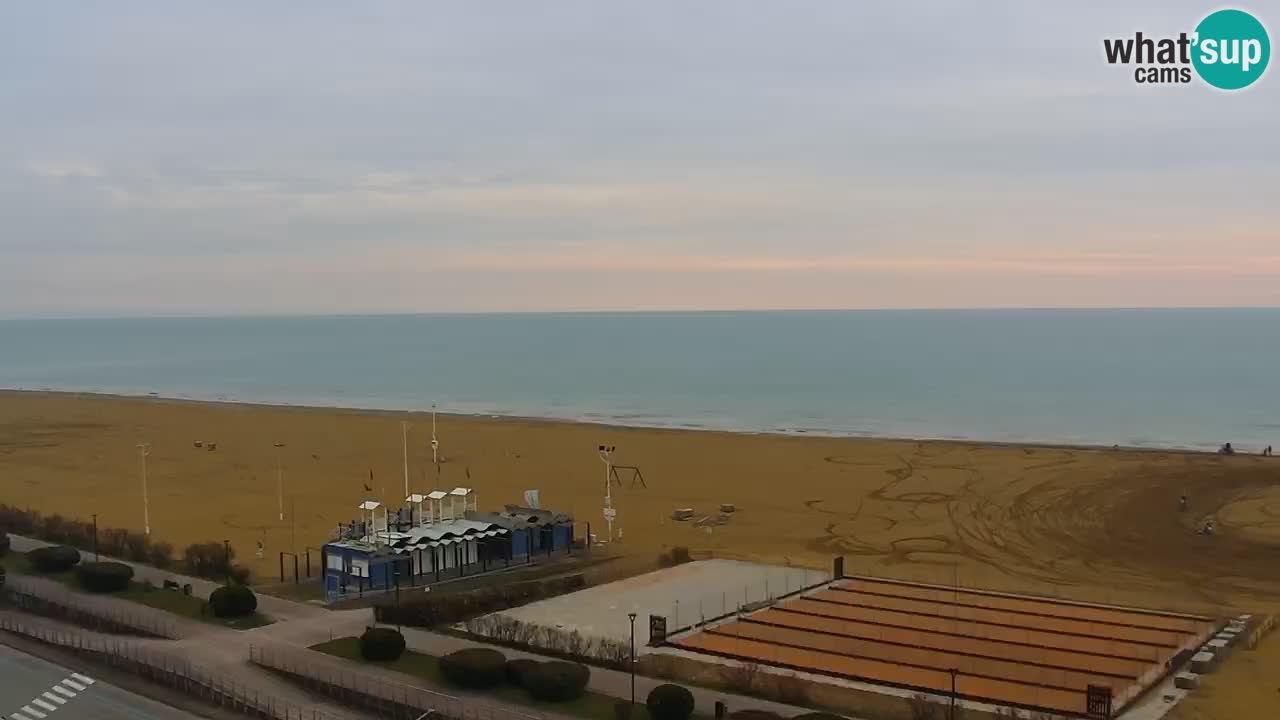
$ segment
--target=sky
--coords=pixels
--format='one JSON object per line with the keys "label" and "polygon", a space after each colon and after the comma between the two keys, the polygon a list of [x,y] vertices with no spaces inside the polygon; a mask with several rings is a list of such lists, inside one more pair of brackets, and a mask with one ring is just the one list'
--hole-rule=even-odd
{"label": "sky", "polygon": [[[1280,306],[1280,68],[1243,92],[1225,93],[1202,85],[1138,86],[1130,69],[1104,63],[1102,38],[1187,32],[1217,4],[1181,0],[1137,3],[869,2],[804,0],[409,2],[125,2],[17,2],[0,5],[0,317],[421,312],[858,308]],[[1277,35],[1280,5],[1249,6]]]}

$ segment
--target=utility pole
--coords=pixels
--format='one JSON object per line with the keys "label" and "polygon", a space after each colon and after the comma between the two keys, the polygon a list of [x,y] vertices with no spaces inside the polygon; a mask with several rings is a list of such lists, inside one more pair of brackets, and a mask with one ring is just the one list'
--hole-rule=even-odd
{"label": "utility pole", "polygon": [[273,444],[276,449],[277,469],[278,509],[280,521],[284,521],[283,498],[282,450],[286,445],[280,441]]}
{"label": "utility pole", "polygon": [[144,533],[148,536],[150,535],[149,514],[149,502],[147,482],[147,464],[146,459],[150,451],[150,444],[146,442],[136,444],[140,453],[143,496],[144,524]]}
{"label": "utility pole", "polygon": [[436,411],[436,404],[432,403],[432,429],[431,444],[433,455],[433,463],[437,468],[437,474],[439,474],[439,461],[438,454],[439,442],[437,436]]}
{"label": "utility pole", "polygon": [[616,516],[616,510],[612,507],[611,490],[611,480],[612,470],[611,457],[617,446],[610,446],[600,445],[598,448],[599,456],[604,463],[606,468],[605,479],[606,488],[605,503],[603,514],[607,524],[607,542],[612,542],[612,525],[613,521]]}
{"label": "utility pole", "polygon": [[402,428],[402,448],[403,464],[404,486],[404,496],[408,497],[410,493],[409,471],[408,467],[407,450],[407,436],[408,422],[402,420],[401,424]]}

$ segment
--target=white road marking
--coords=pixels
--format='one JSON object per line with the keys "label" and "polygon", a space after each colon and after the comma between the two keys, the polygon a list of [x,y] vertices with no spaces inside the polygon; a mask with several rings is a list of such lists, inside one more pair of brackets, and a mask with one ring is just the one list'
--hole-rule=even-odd
{"label": "white road marking", "polygon": [[46,699],[54,702],[60,705],[66,703],[66,699],[53,694],[50,692],[45,692],[41,695]]}
{"label": "white road marking", "polygon": [[64,696],[68,698],[72,698],[76,697],[76,693],[61,686],[61,685],[57,685],[52,688],[53,692],[59,693]]}
{"label": "white road marking", "polygon": [[20,712],[15,712],[9,715],[11,720],[32,720],[27,716]]}
{"label": "white road marking", "polygon": [[69,679],[65,679],[61,681],[63,685],[65,685],[77,691],[83,692],[86,688],[85,686],[75,682]]}
{"label": "white road marking", "polygon": [[91,685],[95,682],[92,678],[82,675],[78,673],[72,673],[71,677],[87,685]]}
{"label": "white road marking", "polygon": [[23,706],[22,711],[30,715],[35,718],[40,719],[45,718],[46,714],[39,711],[35,710],[29,706]]}
{"label": "white road marking", "polygon": [[44,701],[38,698],[32,700],[32,704],[37,706],[44,710],[51,712],[57,710],[57,706],[50,703]]}

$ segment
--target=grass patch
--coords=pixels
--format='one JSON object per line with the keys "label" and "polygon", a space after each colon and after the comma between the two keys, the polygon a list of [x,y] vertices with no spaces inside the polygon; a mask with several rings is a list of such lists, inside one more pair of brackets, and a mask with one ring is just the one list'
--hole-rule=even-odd
{"label": "grass patch", "polygon": [[[142,583],[132,581],[128,589],[121,592],[99,594],[108,597],[114,597],[210,624],[239,629],[248,629],[271,624],[272,620],[259,613],[243,618],[224,619],[200,613],[206,601],[198,597],[185,595],[177,591],[156,588],[149,591],[145,590]],[[10,551],[0,561],[9,573],[44,578],[58,582],[75,591],[84,592],[77,581],[75,569],[59,573],[40,573],[33,568],[24,553]],[[87,556],[82,553],[82,562],[87,557],[92,558],[91,554]]]}
{"label": "grass patch", "polygon": [[[311,649],[359,663],[382,667],[421,679],[433,687],[443,688],[442,692],[450,693],[452,688],[440,673],[438,658],[408,650],[397,660],[389,662],[372,662],[360,657],[358,637],[345,637],[315,645]],[[522,688],[504,685],[482,693],[493,700],[522,706],[550,713],[555,713],[593,720],[615,720],[614,706],[620,699],[589,692],[575,700],[564,702],[547,702],[533,699]]]}
{"label": "grass patch", "polygon": [[323,580],[309,580],[297,584],[290,582],[265,584],[252,586],[255,593],[272,596],[297,602],[323,602],[327,600]]}
{"label": "grass patch", "polygon": [[110,596],[138,603],[153,608],[169,612],[191,619],[215,625],[237,629],[248,629],[264,626],[272,623],[271,619],[259,613],[240,618],[220,618],[201,612],[206,603],[203,599],[176,591],[159,589],[145,590],[143,584],[134,582],[128,590],[118,593],[111,593]]}

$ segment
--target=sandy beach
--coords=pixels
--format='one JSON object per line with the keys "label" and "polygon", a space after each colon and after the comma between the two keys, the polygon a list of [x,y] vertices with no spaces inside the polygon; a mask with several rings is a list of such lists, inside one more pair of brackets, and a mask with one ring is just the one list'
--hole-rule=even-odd
{"label": "sandy beach", "polygon": [[[246,405],[48,393],[0,392],[0,501],[83,518],[96,511],[101,526],[143,527],[139,443],[149,441],[148,476],[152,535],[181,548],[190,542],[229,539],[244,562],[262,578],[275,574],[277,551],[319,546],[338,522],[352,519],[372,471],[375,497],[395,502],[404,492],[400,421],[408,420],[411,491],[471,485],[482,509],[520,502],[524,489],[540,489],[544,506],[566,510],[603,535],[604,467],[595,450],[599,443],[617,445],[616,464],[640,466],[647,488],[633,483],[625,471],[613,494],[623,541],[615,546],[630,554],[655,555],[667,546],[683,545],[732,557],[826,568],[834,554],[845,554],[850,571],[1177,608],[1280,608],[1280,584],[1271,571],[1280,525],[1280,460],[1181,453],[762,435],[624,428],[547,421],[440,415],[441,470],[431,465],[430,415]],[[720,503],[735,503],[739,512],[711,532],[669,519],[679,506],[714,514]],[[279,520],[275,442],[282,442],[285,521]],[[1214,538],[1199,537],[1192,529],[1208,515],[1216,515],[1220,530]],[[1191,500],[1188,512],[1177,512],[1177,497],[1185,492]],[[193,447],[194,441],[217,443],[216,451]],[[254,558],[258,541],[265,545],[265,558]]]}

